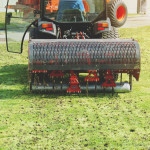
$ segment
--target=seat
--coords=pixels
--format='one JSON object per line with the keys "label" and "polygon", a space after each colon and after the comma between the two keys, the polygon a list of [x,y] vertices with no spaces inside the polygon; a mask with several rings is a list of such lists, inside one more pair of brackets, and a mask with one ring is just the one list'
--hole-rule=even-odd
{"label": "seat", "polygon": [[66,9],[68,10],[64,10],[61,21],[66,22],[77,22],[84,21],[84,18],[82,13],[80,9]]}

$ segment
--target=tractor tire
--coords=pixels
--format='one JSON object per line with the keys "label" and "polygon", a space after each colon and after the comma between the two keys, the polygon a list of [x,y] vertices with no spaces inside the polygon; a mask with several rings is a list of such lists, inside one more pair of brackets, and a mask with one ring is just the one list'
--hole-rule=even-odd
{"label": "tractor tire", "polygon": [[108,17],[109,17],[111,21],[111,25],[115,27],[120,27],[124,25],[127,19],[128,13],[127,7],[125,3],[121,0],[111,0],[108,4]]}
{"label": "tractor tire", "polygon": [[115,39],[119,38],[119,34],[116,28],[115,27],[111,27],[111,30],[109,31],[103,32],[102,35],[102,39]]}

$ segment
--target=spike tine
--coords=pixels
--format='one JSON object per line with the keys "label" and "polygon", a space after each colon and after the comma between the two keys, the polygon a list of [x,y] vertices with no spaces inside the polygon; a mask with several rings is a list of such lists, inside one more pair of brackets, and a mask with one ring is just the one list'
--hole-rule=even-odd
{"label": "spike tine", "polygon": [[53,92],[55,92],[55,81],[53,77],[52,81],[53,85]]}
{"label": "spike tine", "polygon": [[35,74],[34,79],[34,85],[37,86],[37,74]]}
{"label": "spike tine", "polygon": [[114,87],[112,87],[112,97],[114,94]]}
{"label": "spike tine", "polygon": [[132,74],[130,73],[129,75],[129,79],[130,89],[132,92]]}
{"label": "spike tine", "polygon": [[120,79],[120,86],[122,83],[122,74],[121,72]]}
{"label": "spike tine", "polygon": [[87,97],[88,95],[88,79],[87,82],[87,90],[86,88],[87,92]]}
{"label": "spike tine", "polygon": [[37,79],[38,85],[40,85],[40,81],[39,76],[38,74]]}
{"label": "spike tine", "polygon": [[61,82],[61,92],[62,90],[62,78],[60,84]]}
{"label": "spike tine", "polygon": [[95,97],[97,94],[97,80],[95,83]]}
{"label": "spike tine", "polygon": [[44,73],[43,78],[43,82],[44,88],[46,86],[45,75]]}
{"label": "spike tine", "polygon": [[105,87],[103,88],[104,94],[105,97]]}

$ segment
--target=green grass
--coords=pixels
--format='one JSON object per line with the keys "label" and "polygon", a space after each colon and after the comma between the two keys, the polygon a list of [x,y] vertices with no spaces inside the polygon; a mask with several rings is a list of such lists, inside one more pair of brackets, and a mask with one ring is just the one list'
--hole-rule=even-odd
{"label": "green grass", "polygon": [[[17,29],[19,31],[20,30],[21,31],[30,24],[33,20],[32,19],[24,20],[17,18],[12,18],[15,17],[23,17],[23,13],[17,13],[13,12],[12,15],[13,16],[10,21],[10,24],[7,24],[7,30],[12,31]],[[5,27],[5,12],[0,12],[0,19],[1,17],[0,24],[0,29],[4,29]]]}
{"label": "green grass", "polygon": [[127,15],[130,16],[141,15],[141,14],[134,13],[131,13]]}
{"label": "green grass", "polygon": [[5,13],[4,12],[0,12],[0,28],[4,28],[5,26]]}
{"label": "green grass", "polygon": [[0,56],[0,149],[5,150],[11,149],[15,150],[17,149],[21,150],[28,149],[66,149],[64,150],[73,149],[88,149],[92,150],[96,149],[101,150],[107,149],[130,150],[146,150],[150,148],[150,118],[149,120],[150,112],[150,66],[149,68],[150,60],[150,27],[140,27],[142,28],[121,29],[119,30],[121,37],[130,38],[134,38],[139,41],[140,47],[141,47],[142,69],[139,82],[133,81],[133,91],[130,93],[120,94],[116,94],[113,96],[110,94],[97,94],[96,98],[92,93],[87,97],[83,94],[77,96],[73,95],[69,96],[68,95],[44,94],[33,94],[29,92],[27,69],[28,69],[27,47],[27,43],[25,43],[25,49],[22,55],[10,53],[6,52],[5,44],[0,44],[1,53]]}

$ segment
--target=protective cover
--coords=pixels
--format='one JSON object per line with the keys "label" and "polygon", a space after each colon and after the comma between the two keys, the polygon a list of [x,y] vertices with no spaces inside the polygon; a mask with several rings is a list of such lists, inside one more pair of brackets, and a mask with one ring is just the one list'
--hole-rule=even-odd
{"label": "protective cover", "polygon": [[41,40],[33,39],[35,40],[30,40],[29,45],[29,69],[30,71],[35,70],[110,70],[108,69],[115,70],[136,70],[140,69],[140,50],[138,42],[132,40],[118,39],[107,40],[101,39],[85,39],[83,40],[69,39],[66,41],[65,39],[47,40]]}
{"label": "protective cover", "polygon": [[[39,10],[40,8],[40,0],[7,0],[6,13],[5,25],[6,27],[6,36],[7,50],[10,52],[21,53],[21,44],[22,38],[24,34],[25,31],[32,21],[33,22],[36,18],[40,17],[37,15],[35,19],[33,10]],[[29,37],[27,33],[25,40],[28,40]]]}

